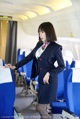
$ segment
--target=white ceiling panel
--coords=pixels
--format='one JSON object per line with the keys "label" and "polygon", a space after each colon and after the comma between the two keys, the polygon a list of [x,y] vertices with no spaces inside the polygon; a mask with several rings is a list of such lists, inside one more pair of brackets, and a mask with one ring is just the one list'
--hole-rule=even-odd
{"label": "white ceiling panel", "polygon": [[[33,19],[35,17],[40,17],[40,16],[48,14],[57,12],[59,10],[65,9],[69,7],[72,7],[73,5],[74,2],[75,4],[75,0],[12,0],[14,1],[8,0],[0,0],[0,15],[11,16],[12,18],[12,20],[17,20],[17,21]],[[77,3],[79,3],[79,0],[76,0]]]}

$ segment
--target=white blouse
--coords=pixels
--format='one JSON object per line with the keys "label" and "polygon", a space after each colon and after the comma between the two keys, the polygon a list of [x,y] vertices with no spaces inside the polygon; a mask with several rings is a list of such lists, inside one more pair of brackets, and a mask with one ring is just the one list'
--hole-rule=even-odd
{"label": "white blouse", "polygon": [[45,50],[49,44],[48,42],[43,50],[42,47],[43,45],[44,47],[44,44],[37,50],[35,55],[37,59],[38,59]]}

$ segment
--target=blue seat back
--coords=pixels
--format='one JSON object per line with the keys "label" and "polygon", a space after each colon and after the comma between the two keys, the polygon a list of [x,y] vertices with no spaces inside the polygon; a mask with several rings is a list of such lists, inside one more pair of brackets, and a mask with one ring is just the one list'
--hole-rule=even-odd
{"label": "blue seat back", "polygon": [[12,119],[14,115],[14,108],[15,94],[15,87],[14,78],[12,73],[13,73],[10,69],[2,67],[0,67],[0,119],[4,119],[2,118],[7,119],[9,116],[10,118],[8,119]]}
{"label": "blue seat back", "polygon": [[4,66],[5,64],[4,60],[2,59],[0,59],[0,66]]}
{"label": "blue seat back", "polygon": [[[67,104],[67,108],[72,112],[79,116],[80,116],[80,95],[79,97],[80,93],[80,71],[79,67],[78,69],[74,68],[75,69],[69,69],[65,72],[69,74],[67,75],[66,80],[68,81],[66,85],[66,90],[67,88],[66,93],[67,101],[66,99]],[[79,82],[77,82],[78,80]]]}
{"label": "blue seat back", "polygon": [[[22,49],[18,49],[17,58],[17,62],[21,61],[24,57],[23,52],[23,50]],[[19,72],[17,73],[23,72],[23,67],[21,67],[17,70]]]}
{"label": "blue seat back", "polygon": [[75,62],[74,59],[71,63],[70,68],[75,68]]}
{"label": "blue seat back", "polygon": [[68,61],[66,60],[65,66],[67,70],[68,69],[70,68],[70,65]]}
{"label": "blue seat back", "polygon": [[[33,60],[30,61],[23,66],[23,71],[25,74],[26,82],[28,86],[30,83],[32,70],[32,66]],[[25,51],[24,50],[23,55],[25,57],[27,55]]]}
{"label": "blue seat back", "polygon": [[75,68],[80,68],[80,60],[75,60]]}
{"label": "blue seat back", "polygon": [[58,74],[58,81],[57,94],[57,100],[61,100],[64,99],[64,70]]}

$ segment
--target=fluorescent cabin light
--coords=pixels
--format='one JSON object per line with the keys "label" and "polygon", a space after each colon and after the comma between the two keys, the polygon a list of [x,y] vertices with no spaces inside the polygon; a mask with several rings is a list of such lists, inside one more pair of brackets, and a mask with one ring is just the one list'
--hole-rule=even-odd
{"label": "fluorescent cabin light", "polygon": [[23,15],[18,15],[19,18],[23,20],[27,20],[29,18],[27,16]]}
{"label": "fluorescent cabin light", "polygon": [[52,1],[48,2],[49,6],[55,11],[59,10],[72,6],[72,2],[69,0],[50,0]]}
{"label": "fluorescent cabin light", "polygon": [[38,14],[41,15],[47,14],[51,12],[50,11],[47,7],[39,6],[35,6],[34,8],[35,12],[36,10]]}
{"label": "fluorescent cabin light", "polygon": [[29,18],[33,18],[37,16],[37,14],[35,12],[27,11],[26,14]]}

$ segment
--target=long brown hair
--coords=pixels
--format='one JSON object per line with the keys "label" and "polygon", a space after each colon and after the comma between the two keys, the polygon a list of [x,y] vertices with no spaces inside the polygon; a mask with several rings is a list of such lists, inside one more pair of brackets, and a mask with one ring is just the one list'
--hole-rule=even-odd
{"label": "long brown hair", "polygon": [[[38,34],[40,31],[44,31],[46,33],[46,37],[48,42],[52,42],[57,41],[57,39],[54,27],[53,27],[52,23],[48,22],[45,22],[41,24],[40,25],[38,29]],[[39,41],[41,41],[40,37],[39,36]]]}

